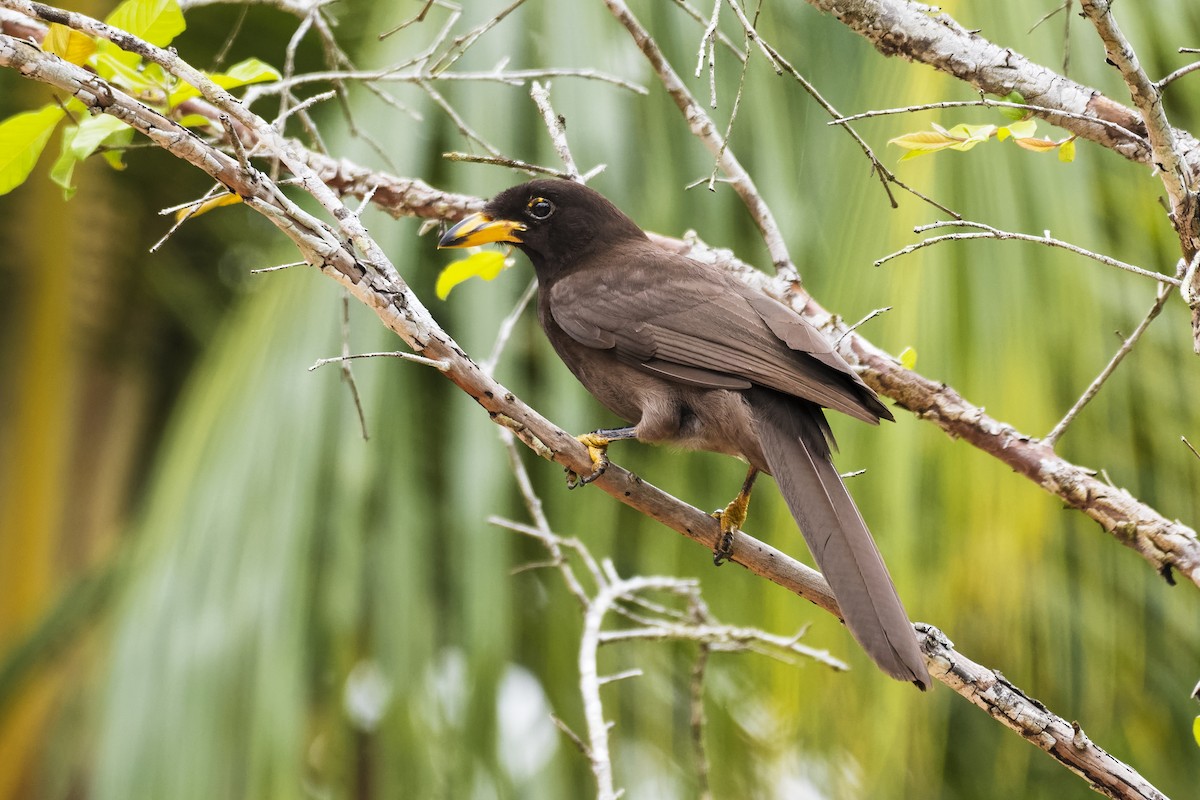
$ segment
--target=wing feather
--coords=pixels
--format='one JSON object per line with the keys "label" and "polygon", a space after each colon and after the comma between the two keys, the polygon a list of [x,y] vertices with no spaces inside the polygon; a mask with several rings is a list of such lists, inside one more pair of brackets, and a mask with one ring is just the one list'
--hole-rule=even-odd
{"label": "wing feather", "polygon": [[[572,338],[589,347],[612,350],[623,361],[684,384],[712,388],[745,389],[756,384],[808,400],[871,423],[892,416],[838,354],[830,341],[818,330],[783,304],[745,285],[713,267],[667,252],[647,260],[644,249],[618,285],[599,283],[586,272],[564,276],[549,287],[550,310],[555,322]],[[670,289],[673,307],[662,309],[663,288]]]}

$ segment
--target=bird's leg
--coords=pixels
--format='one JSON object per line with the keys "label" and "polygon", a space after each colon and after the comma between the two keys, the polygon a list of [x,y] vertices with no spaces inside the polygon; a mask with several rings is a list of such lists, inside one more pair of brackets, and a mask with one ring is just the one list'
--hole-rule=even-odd
{"label": "bird's leg", "polygon": [[616,429],[602,429],[576,437],[587,449],[593,465],[593,469],[591,473],[582,476],[566,468],[568,489],[574,489],[592,482],[602,475],[610,463],[607,454],[607,447],[612,441],[637,438],[637,434],[634,426]]}
{"label": "bird's leg", "polygon": [[747,516],[751,490],[760,471],[752,465],[737,496],[722,510],[715,511],[712,515],[719,521],[721,533],[713,552],[714,565],[719,566],[731,557],[733,552],[734,531],[739,530],[744,523]]}

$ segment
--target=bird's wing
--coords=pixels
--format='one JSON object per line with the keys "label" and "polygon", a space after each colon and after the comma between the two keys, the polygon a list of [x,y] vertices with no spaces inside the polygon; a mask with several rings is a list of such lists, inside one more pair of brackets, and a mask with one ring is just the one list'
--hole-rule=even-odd
{"label": "bird's wing", "polygon": [[574,340],[592,348],[613,350],[620,360],[684,384],[709,388],[746,389],[755,384],[800,397],[872,423],[889,414],[817,329],[785,306],[731,278],[715,268],[666,252],[647,253],[644,248],[634,253],[615,253],[612,257],[625,260],[619,283],[597,279],[595,271],[581,271],[560,278],[549,289],[549,307],[555,323]]}

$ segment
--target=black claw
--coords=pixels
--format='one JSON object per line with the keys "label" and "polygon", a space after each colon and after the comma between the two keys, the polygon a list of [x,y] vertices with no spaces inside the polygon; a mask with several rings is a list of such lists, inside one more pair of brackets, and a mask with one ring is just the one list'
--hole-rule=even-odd
{"label": "black claw", "polygon": [[581,476],[568,468],[565,470],[567,474],[567,486],[569,491],[591,483],[603,475],[610,463],[610,461],[606,453],[602,453],[592,472],[585,476]]}
{"label": "black claw", "polygon": [[733,531],[727,531],[722,533],[716,546],[713,551],[713,558],[714,566],[720,566],[727,561],[731,559],[733,552],[734,535]]}

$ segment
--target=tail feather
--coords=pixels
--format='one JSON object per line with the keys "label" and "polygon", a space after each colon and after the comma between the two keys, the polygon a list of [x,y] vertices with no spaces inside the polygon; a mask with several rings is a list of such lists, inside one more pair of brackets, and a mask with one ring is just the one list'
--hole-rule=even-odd
{"label": "tail feather", "polygon": [[912,626],[877,547],[832,462],[824,431],[828,430],[820,407],[760,389],[751,394],[761,447],[768,465],[813,555],[839,603],[845,623],[856,640],[885,672],[900,680],[911,681],[924,691],[931,684]]}

